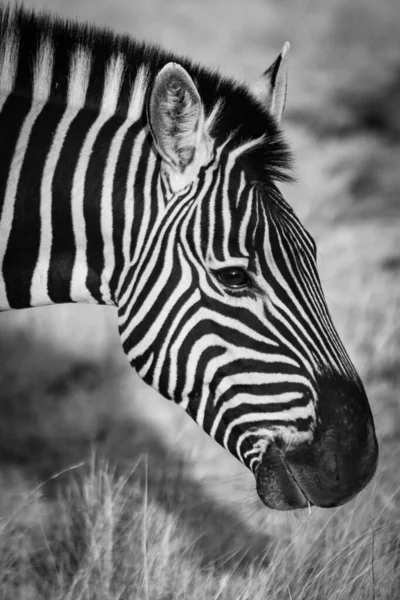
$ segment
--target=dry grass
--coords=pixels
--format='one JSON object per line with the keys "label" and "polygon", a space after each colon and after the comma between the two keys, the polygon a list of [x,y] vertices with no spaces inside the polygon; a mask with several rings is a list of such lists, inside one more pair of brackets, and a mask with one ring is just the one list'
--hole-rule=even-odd
{"label": "dry grass", "polygon": [[[39,488],[15,508],[13,516],[3,523],[1,529],[0,562],[1,566],[0,597],[5,600],[50,599],[74,600],[135,598],[148,600],[185,599],[251,600],[294,598],[298,600],[337,599],[394,599],[400,584],[400,517],[398,509],[399,489],[388,490],[382,473],[368,493],[349,506],[328,512],[317,511],[310,517],[288,519],[280,537],[272,538],[269,543],[250,564],[241,557],[236,559],[234,533],[227,537],[225,553],[217,561],[207,562],[193,531],[187,528],[182,515],[185,511],[185,499],[174,496],[174,511],[168,511],[150,498],[146,469],[136,467],[129,475],[120,475],[105,462],[92,459],[85,467],[79,467],[51,507],[47,506],[45,518],[40,519],[40,506],[45,504]],[[32,523],[21,525],[19,513],[34,509],[37,516]],[[400,456],[391,458],[392,467]],[[178,476],[174,483],[179,486],[181,482]],[[265,514],[258,517],[265,523]]]}

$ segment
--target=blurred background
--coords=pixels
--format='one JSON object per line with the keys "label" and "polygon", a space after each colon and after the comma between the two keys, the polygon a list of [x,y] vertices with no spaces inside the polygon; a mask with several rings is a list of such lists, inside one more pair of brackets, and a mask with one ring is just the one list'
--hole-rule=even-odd
{"label": "blurred background", "polygon": [[[285,41],[290,40],[288,94],[283,124],[295,155],[297,183],[282,186],[285,195],[317,241],[319,268],[327,301],[340,334],[365,383],[376,422],[381,449],[380,471],[374,483],[353,503],[366,519],[386,517],[381,527],[391,530],[391,538],[383,536],[379,575],[366,573],[365,586],[381,574],[382,580],[393,582],[378,597],[393,598],[400,566],[399,550],[400,360],[400,7],[399,0],[168,0],[25,0],[25,5],[104,26],[158,44],[252,83],[275,59]],[[146,476],[156,502],[165,512],[179,504],[185,521],[211,562],[223,557],[227,547],[251,558],[267,546],[265,540],[293,538],[301,532],[301,543],[332,518],[332,511],[314,511],[310,517],[266,514],[255,496],[253,477],[212,441],[178,408],[170,404],[141,382],[129,366],[119,344],[115,309],[89,306],[57,306],[0,314],[0,518],[5,522],[16,521],[27,535],[37,535],[38,513],[43,533],[54,510],[55,484],[65,476],[48,479],[95,454],[129,470],[146,454]],[[354,517],[354,509],[346,507],[333,514],[341,523]],[[160,492],[163,488],[180,492],[179,501]],[[351,586],[340,597],[373,597],[348,594]],[[357,524],[353,538],[363,536]],[[200,524],[192,515],[201,515]]]}

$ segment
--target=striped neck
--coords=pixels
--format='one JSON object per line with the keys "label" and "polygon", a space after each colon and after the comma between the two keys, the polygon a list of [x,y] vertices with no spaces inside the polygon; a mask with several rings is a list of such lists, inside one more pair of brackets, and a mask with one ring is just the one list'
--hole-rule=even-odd
{"label": "striped neck", "polygon": [[90,110],[84,107],[88,78],[87,53],[77,51],[71,65],[67,103],[58,103],[49,98],[52,54],[47,44],[42,44],[36,64],[31,97],[14,93],[6,87],[15,75],[13,62],[3,66],[2,89],[0,97],[0,123],[7,142],[2,145],[2,171],[0,194],[0,265],[0,310],[57,303],[80,302],[114,304],[126,273],[139,256],[143,213],[149,219],[151,195],[156,193],[159,170],[148,131],[142,116],[146,83],[145,70],[139,72],[131,97],[130,107],[125,117],[115,114],[123,67],[118,58],[109,65],[100,109]]}
{"label": "striped neck", "polygon": [[50,104],[38,107],[22,98],[10,96],[5,103],[1,117],[21,129],[14,149],[9,147],[11,167],[5,193],[0,199],[3,209],[0,222],[0,260],[2,267],[0,282],[0,309],[21,308],[56,303],[78,302],[114,304],[127,273],[138,260],[146,229],[155,213],[151,194],[156,193],[159,177],[159,162],[151,148],[149,135],[142,123],[75,111]]}

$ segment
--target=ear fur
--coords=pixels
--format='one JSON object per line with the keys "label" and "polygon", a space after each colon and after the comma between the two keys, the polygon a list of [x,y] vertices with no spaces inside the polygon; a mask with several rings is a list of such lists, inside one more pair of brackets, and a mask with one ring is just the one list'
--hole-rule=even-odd
{"label": "ear fur", "polygon": [[193,81],[185,69],[176,63],[167,63],[157,75],[147,103],[147,109],[148,121],[155,144],[164,162],[177,174],[184,175],[187,170],[197,162],[203,141],[205,120],[203,106],[199,94]]}
{"label": "ear fur", "polygon": [[253,87],[252,90],[257,99],[263,104],[268,112],[274,116],[277,121],[281,120],[285,106],[287,85],[287,74],[285,56],[290,48],[289,42],[285,42],[281,52],[278,57],[270,67],[266,70]]}

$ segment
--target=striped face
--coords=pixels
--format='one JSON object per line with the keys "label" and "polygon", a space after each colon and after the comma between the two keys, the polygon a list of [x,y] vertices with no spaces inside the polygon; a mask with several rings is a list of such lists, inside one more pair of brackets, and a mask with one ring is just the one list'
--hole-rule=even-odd
{"label": "striped face", "polygon": [[[344,463],[357,452],[353,442],[368,446],[365,466],[356,465],[364,485],[363,468],[370,476],[376,460],[375,441],[368,403],[360,381],[337,335],[327,309],[317,273],[315,243],[274,186],[251,182],[236,153],[225,146],[210,166],[201,168],[198,179],[180,193],[172,193],[165,184],[166,208],[141,260],[128,309],[121,310],[121,330],[125,349],[140,375],[163,395],[181,405],[202,428],[257,474],[265,472],[263,457],[275,447],[279,457],[312,449],[323,444],[322,439],[328,435],[333,449],[326,453],[318,451],[318,462],[327,461],[335,482],[339,467],[338,446],[334,429],[341,423],[340,444],[351,445]],[[260,493],[265,503],[276,508],[290,508],[303,505],[305,501],[297,488],[282,500],[279,481],[269,488],[276,496]],[[314,494],[309,492],[306,500],[322,505],[338,502],[339,498]],[[354,418],[363,431],[362,435],[354,431]],[[344,486],[347,497],[355,491]],[[259,486],[264,489],[265,473]]]}
{"label": "striped face", "polygon": [[[204,430],[256,473],[258,493],[265,504],[282,510],[314,504],[331,507],[346,501],[366,485],[376,469],[377,446],[371,413],[362,384],[338,337],[326,306],[317,272],[315,244],[281,196],[270,177],[257,179],[250,151],[260,143],[260,139],[238,146],[228,141],[220,145],[213,143],[210,123],[206,121],[201,98],[187,72],[172,63],[160,71],[149,97],[148,120],[156,152],[161,159],[157,204],[164,207],[150,234],[139,262],[134,264],[124,296],[120,298],[120,328],[125,350],[141,376],[164,395],[182,406]],[[281,113],[284,101],[272,98],[269,104]],[[270,80],[270,96],[277,92]],[[270,76],[277,78],[276,67]]]}
{"label": "striped face", "polygon": [[234,153],[225,148],[219,153],[218,164],[204,168],[195,184],[180,193],[169,195],[164,214],[141,261],[140,274],[135,276],[134,290],[125,319],[131,314],[128,328],[123,328],[124,341],[130,357],[141,376],[165,396],[182,405],[207,432],[240,459],[254,469],[267,442],[278,431],[287,442],[311,440],[316,420],[315,402],[317,396],[315,378],[322,365],[355,375],[348,360],[342,366],[337,354],[343,351],[331,327],[325,333],[320,325],[321,318],[330,323],[320,289],[315,267],[315,245],[273,186],[269,189],[250,182]]}

